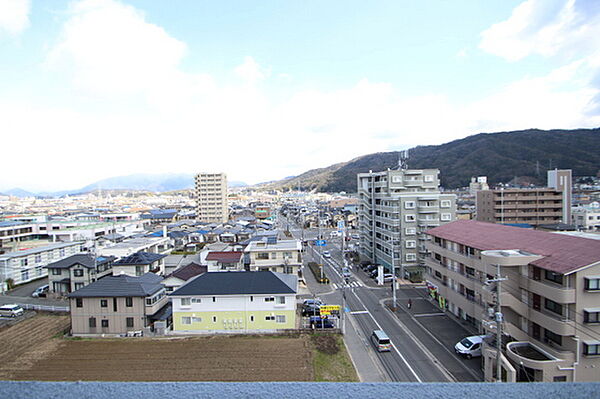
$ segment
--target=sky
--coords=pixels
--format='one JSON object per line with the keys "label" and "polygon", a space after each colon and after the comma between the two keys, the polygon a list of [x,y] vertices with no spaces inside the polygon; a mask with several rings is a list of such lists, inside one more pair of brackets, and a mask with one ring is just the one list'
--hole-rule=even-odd
{"label": "sky", "polygon": [[456,0],[324,1],[320,0],[286,1],[81,0],[73,1],[0,0],[0,191],[16,187],[38,192],[80,188],[103,178],[141,173],[169,173],[226,172],[229,180],[253,183],[279,179],[375,152],[400,150],[420,145],[436,145],[478,133],[537,128],[543,129],[599,127],[600,119],[600,0]]}

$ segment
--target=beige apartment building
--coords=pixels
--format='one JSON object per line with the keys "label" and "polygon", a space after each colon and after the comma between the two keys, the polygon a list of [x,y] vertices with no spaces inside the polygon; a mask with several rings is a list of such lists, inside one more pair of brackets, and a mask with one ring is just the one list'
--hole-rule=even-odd
{"label": "beige apartment building", "polygon": [[298,276],[302,265],[302,245],[300,240],[285,240],[271,241],[266,239],[259,241],[251,241],[244,251],[249,260],[249,271],[270,271],[288,274],[293,274]]}
{"label": "beige apartment building", "polygon": [[534,226],[545,224],[570,223],[571,219],[571,194],[572,190],[571,179],[571,170],[553,170],[548,172],[548,187],[532,188],[513,188],[477,191],[476,200],[477,211],[476,220],[484,222],[506,224],[528,224]]}
{"label": "beige apartment building", "polygon": [[[502,380],[511,382],[600,381],[600,241],[566,235],[474,221],[460,220],[428,231],[432,239],[426,244],[430,254],[426,261],[428,269],[427,283],[431,294],[443,308],[494,337],[497,330],[497,320],[501,320],[503,339],[501,362]],[[495,339],[486,339],[483,349],[483,362],[486,382],[496,380],[496,358]],[[498,298],[498,283],[491,281],[499,277],[504,279],[500,284],[500,297]],[[502,317],[496,318],[498,299]]]}
{"label": "beige apartment building", "polygon": [[429,229],[456,220],[456,195],[440,192],[439,169],[401,169],[381,172],[361,173],[357,175],[357,188],[359,199],[360,256],[363,260],[382,265],[388,270],[392,270],[392,258],[399,275],[406,278],[412,275],[421,275],[424,265],[424,258],[427,250],[424,244],[429,237],[424,232]]}
{"label": "beige apartment building", "polygon": [[195,190],[197,205],[196,211],[197,213],[196,219],[201,222],[214,223],[218,224],[227,222],[229,218],[229,211],[227,197],[228,193],[227,178],[226,173],[200,173],[195,176]]}

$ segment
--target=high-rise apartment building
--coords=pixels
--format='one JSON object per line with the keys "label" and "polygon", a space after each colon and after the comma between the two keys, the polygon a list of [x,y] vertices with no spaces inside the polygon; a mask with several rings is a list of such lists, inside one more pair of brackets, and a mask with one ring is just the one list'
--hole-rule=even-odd
{"label": "high-rise apartment building", "polygon": [[[479,328],[482,333],[490,333],[490,338],[496,335],[499,320],[503,334],[501,355],[502,380],[512,382],[600,381],[600,250],[600,240],[596,240],[496,224],[460,220],[428,231],[432,239],[425,244],[430,252],[426,260],[428,288],[441,307]],[[486,340],[482,353],[486,381],[495,380],[497,360],[496,342]]]}
{"label": "high-rise apartment building", "polygon": [[382,265],[388,270],[392,270],[392,255],[395,266],[403,278],[411,274],[420,274],[423,269],[424,256],[427,252],[424,244],[427,239],[426,230],[455,220],[456,206],[456,195],[441,193],[439,187],[439,169],[401,169],[381,172],[361,173],[357,175],[359,202],[360,252],[362,259]]}
{"label": "high-rise apartment building", "polygon": [[195,176],[195,189],[197,205],[196,211],[197,213],[196,219],[201,222],[214,223],[224,223],[228,221],[229,213],[227,197],[228,193],[227,186],[227,177],[225,173],[200,173]]}
{"label": "high-rise apartment building", "polygon": [[571,194],[572,190],[571,175],[571,170],[553,170],[548,172],[548,187],[532,188],[513,188],[478,191],[476,200],[477,208],[476,220],[485,222],[507,224],[521,223],[535,226],[543,224],[571,223]]}

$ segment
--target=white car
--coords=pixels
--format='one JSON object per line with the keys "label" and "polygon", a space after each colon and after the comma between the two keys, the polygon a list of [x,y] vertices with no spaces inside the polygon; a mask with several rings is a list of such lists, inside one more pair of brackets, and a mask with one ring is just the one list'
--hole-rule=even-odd
{"label": "white car", "polygon": [[322,256],[326,258],[330,258],[331,256],[330,252],[328,251],[323,251]]}
{"label": "white car", "polygon": [[0,306],[0,316],[11,317],[15,318],[13,317],[21,316],[25,313],[24,312],[23,308],[19,305],[15,304],[7,304],[5,305]]}
{"label": "white car", "polygon": [[465,338],[459,342],[455,346],[455,351],[457,354],[465,356],[468,359],[481,356],[481,348],[485,335],[478,336],[470,336]]}

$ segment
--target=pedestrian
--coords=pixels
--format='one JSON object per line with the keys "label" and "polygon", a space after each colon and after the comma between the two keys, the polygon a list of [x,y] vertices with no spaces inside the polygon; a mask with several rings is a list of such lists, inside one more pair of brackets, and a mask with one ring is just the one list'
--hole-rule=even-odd
{"label": "pedestrian", "polygon": [[408,309],[411,309],[412,305],[412,301],[409,297],[408,302]]}

